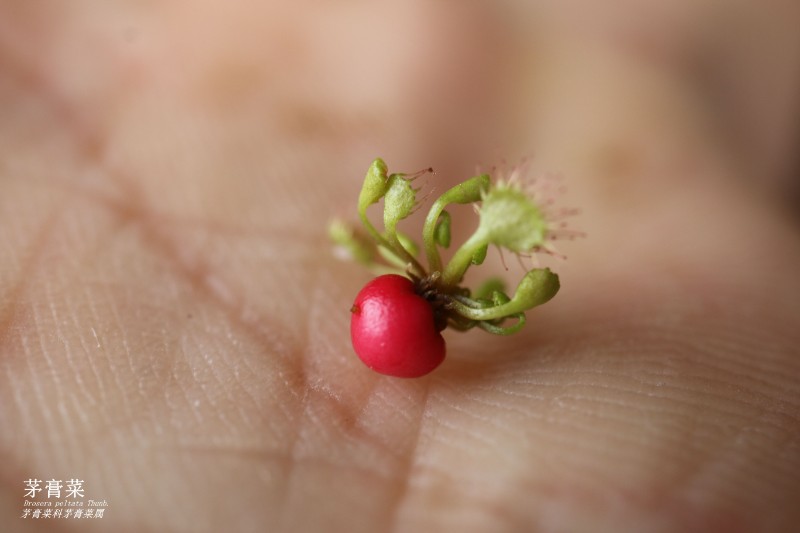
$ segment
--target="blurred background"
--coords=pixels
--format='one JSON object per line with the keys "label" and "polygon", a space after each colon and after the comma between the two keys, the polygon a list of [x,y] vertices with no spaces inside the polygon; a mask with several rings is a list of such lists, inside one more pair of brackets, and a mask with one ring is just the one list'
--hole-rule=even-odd
{"label": "blurred background", "polygon": [[[680,143],[682,152],[712,148],[725,155],[735,173],[796,204],[800,68],[797,3],[783,1],[615,2],[456,2],[447,0],[398,2],[197,2],[192,3],[82,2],[3,2],[0,13],[4,146],[20,143],[52,114],[64,123],[48,142],[77,142],[86,157],[111,163],[134,175],[144,161],[151,179],[188,180],[182,194],[190,195],[194,180],[247,179],[267,183],[295,160],[331,159],[323,180],[358,180],[372,155],[382,155],[394,168],[436,167],[443,176],[504,156],[533,152],[561,172],[583,164],[596,177],[604,172],[617,175],[659,157],[676,157],[653,141]],[[669,138],[688,133],[696,139]]]}

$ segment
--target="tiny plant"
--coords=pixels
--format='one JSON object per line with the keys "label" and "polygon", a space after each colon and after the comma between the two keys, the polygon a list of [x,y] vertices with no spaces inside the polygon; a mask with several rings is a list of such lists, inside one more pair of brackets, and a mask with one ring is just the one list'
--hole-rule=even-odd
{"label": "tiny plant", "polygon": [[[432,169],[411,174],[389,173],[383,160],[375,159],[369,167],[358,200],[358,211],[361,227],[352,226],[340,220],[331,222],[330,236],[347,257],[364,265],[378,275],[359,292],[351,309],[351,338],[356,353],[367,366],[380,373],[398,377],[419,377],[432,371],[444,360],[446,348],[441,332],[448,327],[462,332],[477,327],[493,334],[508,335],[518,332],[525,325],[525,312],[550,300],[560,288],[559,277],[548,268],[527,268],[511,297],[506,293],[502,280],[490,278],[474,291],[463,284],[464,275],[471,267],[482,264],[490,246],[509,251],[522,259],[538,252],[559,255],[552,241],[561,238],[573,238],[581,233],[567,229],[563,220],[574,211],[554,207],[554,200],[559,190],[554,179],[548,177],[524,183],[522,178],[527,166],[525,162],[510,169],[502,168],[475,176],[446,191],[434,201],[425,219],[422,231],[422,247],[398,229],[399,223],[418,210],[420,189],[413,186],[416,179]],[[453,204],[473,204],[479,219],[476,231],[444,263],[440,251],[451,246],[451,215],[446,208]],[[383,204],[383,231],[379,231],[367,216],[368,208],[382,200]],[[419,256],[425,255],[425,267]]]}

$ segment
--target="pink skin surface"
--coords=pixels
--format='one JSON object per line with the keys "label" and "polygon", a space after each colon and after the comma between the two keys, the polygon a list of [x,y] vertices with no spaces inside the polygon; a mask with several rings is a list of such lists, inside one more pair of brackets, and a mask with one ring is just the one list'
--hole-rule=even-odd
{"label": "pink skin surface", "polygon": [[405,277],[390,274],[377,277],[371,281],[359,292],[352,307],[351,330],[352,343],[357,354],[368,367],[382,374],[398,377],[419,377],[429,373],[443,362],[446,350],[445,341],[436,328],[433,311],[429,303],[415,292],[413,282]]}
{"label": "pink skin surface", "polygon": [[[0,531],[18,533],[208,533],[250,531],[357,533],[459,532],[728,533],[800,531],[800,275],[800,31],[800,2],[629,1],[453,2],[329,2],[320,10],[310,2],[121,2],[0,1]],[[531,313],[521,333],[503,338],[480,331],[444,333],[448,360],[422,379],[389,378],[370,370],[352,353],[349,305],[371,277],[362,267],[332,259],[325,231],[332,216],[355,220],[354,204],[370,158],[382,156],[398,171],[434,166],[437,176],[418,180],[432,195],[404,228],[418,238],[419,219],[436,196],[476,169],[532,153],[532,174],[558,172],[569,189],[562,204],[582,209],[571,224],[588,232],[587,239],[558,246],[570,259],[552,262],[564,286],[555,299]],[[109,503],[102,519],[21,519],[29,477],[84,481],[85,498]],[[510,254],[507,273],[494,250],[474,278],[498,276],[513,284],[521,274]],[[465,206],[452,231],[457,243],[475,219]],[[368,213],[380,223],[380,204]]]}

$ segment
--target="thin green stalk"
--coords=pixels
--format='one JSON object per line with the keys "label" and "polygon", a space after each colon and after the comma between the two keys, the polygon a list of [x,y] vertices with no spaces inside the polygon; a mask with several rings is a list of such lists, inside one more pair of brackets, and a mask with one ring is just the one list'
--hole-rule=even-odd
{"label": "thin green stalk", "polygon": [[365,211],[359,210],[359,216],[361,220],[362,224],[367,231],[379,245],[382,245],[388,249],[392,250],[392,247],[388,241],[379,233],[369,220],[366,215]]}
{"label": "thin green stalk", "polygon": [[430,271],[435,272],[442,270],[442,262],[434,236],[437,221],[447,204],[442,196],[432,206],[426,218],[423,228],[423,244]]}
{"label": "thin green stalk", "polygon": [[457,301],[452,301],[451,304],[454,310],[461,315],[472,320],[481,321],[494,320],[506,317],[513,314],[519,313],[525,310],[518,304],[513,301],[507,304],[481,309],[473,308]]}
{"label": "thin green stalk", "polygon": [[474,177],[453,187],[440,196],[432,206],[426,218],[423,228],[423,244],[431,272],[442,271],[442,263],[434,235],[437,221],[447,205],[451,204],[467,204],[480,201],[483,193],[488,189],[490,182],[490,176],[485,174]]}
{"label": "thin green stalk", "polygon": [[396,227],[387,228],[387,233],[388,239],[382,235],[376,229],[369,220],[366,214],[366,209],[359,209],[359,216],[365,228],[378,244],[393,252],[410,265],[415,274],[421,278],[426,276],[425,271],[421,264],[410,254],[400,242],[397,236]]}
{"label": "thin green stalk", "polygon": [[493,334],[504,336],[511,335],[521,330],[524,326],[526,321],[524,313],[519,313],[507,318],[512,319],[516,319],[516,322],[510,326],[500,326],[484,321],[479,321],[475,324],[482,329]]}
{"label": "thin green stalk", "polygon": [[387,228],[387,242],[391,245],[391,249],[397,253],[410,264],[412,269],[416,275],[420,278],[426,277],[425,269],[422,266],[413,255],[410,254],[402,244],[397,236],[396,228],[392,227],[393,228]]}
{"label": "thin green stalk", "polygon": [[547,269],[536,269],[529,272],[524,276],[511,300],[506,303],[485,308],[475,308],[455,299],[451,300],[452,309],[461,316],[473,320],[483,321],[500,319],[523,312],[548,301],[558,292],[560,285],[558,276]]}
{"label": "thin green stalk", "polygon": [[441,284],[445,286],[455,286],[459,283],[470,266],[475,255],[483,246],[487,245],[487,241],[481,232],[476,232],[458,249],[443,271],[441,279]]}

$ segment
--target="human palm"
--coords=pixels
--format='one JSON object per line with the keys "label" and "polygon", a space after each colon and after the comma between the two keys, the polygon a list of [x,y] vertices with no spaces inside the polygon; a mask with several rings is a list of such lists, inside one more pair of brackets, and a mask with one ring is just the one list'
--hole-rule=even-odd
{"label": "human palm", "polygon": [[[703,110],[703,95],[680,66],[685,58],[667,30],[634,46],[565,25],[524,50],[500,21],[465,7],[400,4],[389,7],[346,6],[313,16],[299,7],[211,8],[186,12],[175,6],[122,6],[1,8],[0,159],[0,423],[2,530],[125,531],[791,531],[799,521],[798,333],[800,241],[795,222],[772,197],[746,179],[753,168],[779,171],[792,150],[733,152]],[[589,237],[563,248],[570,259],[553,265],[563,282],[555,300],[529,313],[525,331],[507,339],[476,332],[448,335],[448,358],[431,376],[414,380],[387,378],[365,369],[350,348],[348,308],[368,274],[332,257],[325,229],[330,216],[352,216],[361,178],[372,157],[383,156],[394,171],[436,167],[428,186],[442,190],[491,153],[498,141],[536,150],[536,167],[564,172],[570,189],[565,200],[583,208],[575,222]],[[21,520],[24,479],[83,479],[87,497],[109,501],[102,520]],[[782,139],[780,97],[762,105],[765,132]],[[485,269],[513,280],[522,273],[493,257]],[[474,41],[477,29],[487,29],[492,45]],[[411,35],[387,33],[386,19]]]}

